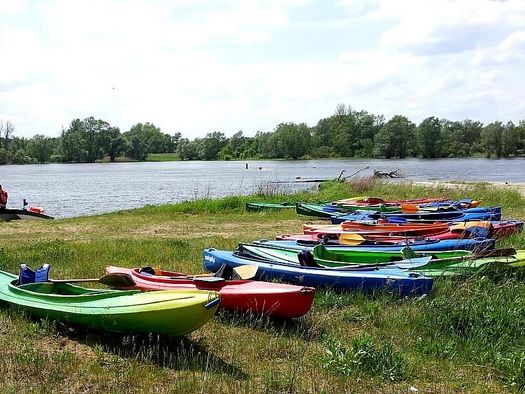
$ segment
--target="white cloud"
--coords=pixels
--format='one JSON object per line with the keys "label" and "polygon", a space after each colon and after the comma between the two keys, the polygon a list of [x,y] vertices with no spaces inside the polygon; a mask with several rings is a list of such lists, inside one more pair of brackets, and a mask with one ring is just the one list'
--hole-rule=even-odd
{"label": "white cloud", "polygon": [[405,113],[418,120],[430,115],[446,117],[475,118],[487,121],[498,119],[503,120],[523,118],[523,112],[515,103],[523,101],[522,92],[517,86],[522,86],[525,80],[522,70],[525,62],[523,55],[524,51],[525,2],[516,0],[502,1],[478,0],[466,1],[442,0],[418,1],[414,0],[398,1],[340,1],[350,13],[357,14],[362,18],[387,24],[376,47],[371,48],[361,53],[345,52],[339,58],[348,63],[349,67],[357,72],[356,78],[373,92],[379,82],[381,94],[368,109],[388,114]]}
{"label": "white cloud", "polygon": [[[523,117],[522,109],[514,103],[523,102],[522,94],[525,36],[525,1],[436,1],[338,0],[340,14],[331,19],[319,17],[328,5],[320,1],[189,1],[51,1],[31,3],[0,0],[0,56],[10,61],[0,61],[0,118],[14,122],[20,135],[31,135],[37,132],[55,135],[74,118],[94,115],[126,130],[136,122],[151,121],[167,131],[180,131],[191,138],[217,129],[231,134],[242,128],[249,134],[259,130],[270,130],[281,121],[313,122],[331,114],[337,103],[345,102],[356,108],[390,116],[401,112],[416,121],[431,115],[453,118],[516,120]],[[338,37],[362,24],[369,30],[355,36],[373,33],[365,48]],[[318,42],[303,41],[296,26],[311,26],[310,38],[317,38]],[[295,17],[295,10],[311,14],[305,23]],[[304,46],[303,52],[294,52],[297,46]]]}

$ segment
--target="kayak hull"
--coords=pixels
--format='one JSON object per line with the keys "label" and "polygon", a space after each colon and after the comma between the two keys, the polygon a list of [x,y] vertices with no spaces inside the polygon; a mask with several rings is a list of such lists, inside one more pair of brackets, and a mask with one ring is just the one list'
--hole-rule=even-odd
{"label": "kayak hull", "polygon": [[136,284],[132,288],[143,291],[164,290],[206,290],[219,292],[221,300],[218,308],[227,310],[258,315],[265,315],[280,318],[295,318],[305,315],[311,308],[315,294],[315,288],[275,283],[271,283],[249,280],[221,280],[217,278],[213,281],[207,281],[205,277],[193,277],[180,273],[163,271],[160,276],[153,276],[140,273],[138,269],[131,269],[119,267],[107,266],[105,272],[110,273],[118,272],[126,273],[132,276]]}
{"label": "kayak hull", "polygon": [[54,219],[53,217],[42,213],[33,212],[25,210],[19,209],[0,209],[0,221],[26,220],[47,220]]}
{"label": "kayak hull", "polygon": [[282,203],[246,203],[246,210],[249,211],[275,210],[292,209],[296,208],[295,207],[295,203],[291,203],[286,202]]}

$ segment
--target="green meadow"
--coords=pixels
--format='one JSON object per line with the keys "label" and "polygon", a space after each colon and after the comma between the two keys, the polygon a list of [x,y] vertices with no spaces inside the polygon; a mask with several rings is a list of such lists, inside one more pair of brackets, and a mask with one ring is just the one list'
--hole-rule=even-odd
{"label": "green meadow", "polygon": [[[0,386],[3,392],[99,392],[108,393],[159,392],[210,393],[251,392],[258,393],[427,392],[432,393],[525,391],[525,270],[492,269],[482,275],[460,279],[436,279],[431,295],[415,298],[400,298],[384,292],[371,295],[358,292],[342,294],[324,290],[318,291],[312,311],[302,318],[290,321],[270,320],[264,317],[220,313],[202,328],[183,338],[107,333],[31,318],[6,305],[0,305]],[[517,190],[496,188],[488,184],[458,185],[457,189],[371,182],[363,179],[348,183],[329,182],[317,190],[290,195],[268,188],[261,195],[198,200],[172,205],[156,206],[95,216],[51,221],[0,223],[0,269],[15,273],[22,261],[35,268],[45,262],[52,263],[51,277],[56,278],[100,277],[108,264],[132,267],[151,265],[189,273],[202,273],[202,250],[207,247],[233,250],[239,242],[273,238],[280,233],[299,233],[303,222],[312,219],[298,216],[293,212],[246,212],[244,206],[247,201],[326,201],[358,195],[371,195],[386,198],[408,198],[445,195],[454,198],[470,197],[483,200],[485,205],[502,205],[505,218],[525,219],[525,200]],[[525,248],[525,236],[521,234],[497,243],[503,247]]]}

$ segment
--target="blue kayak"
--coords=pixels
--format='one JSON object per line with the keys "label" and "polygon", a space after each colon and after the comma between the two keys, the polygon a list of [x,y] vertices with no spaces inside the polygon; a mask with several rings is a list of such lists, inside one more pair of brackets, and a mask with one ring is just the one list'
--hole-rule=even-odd
{"label": "blue kayak", "polygon": [[426,212],[410,213],[386,213],[374,211],[356,211],[355,213],[343,215],[335,215],[331,217],[332,224],[338,224],[347,221],[359,221],[376,220],[381,218],[389,220],[396,219],[407,221],[456,221],[454,222],[480,220],[496,221],[501,220],[501,207],[486,207],[484,208],[471,208],[459,211]]}
{"label": "blue kayak", "polygon": [[[415,251],[432,251],[455,250],[472,250],[477,251],[494,250],[496,240],[492,239],[464,238],[466,239],[430,240],[425,240],[410,242],[403,241],[398,243],[385,245],[384,243],[363,243],[357,246],[353,246],[336,244],[333,245],[329,244],[325,245],[328,249],[349,248],[362,251],[368,250],[379,251],[400,251],[403,247],[408,246]],[[309,247],[313,248],[315,244],[298,242],[291,240],[265,240],[258,242],[268,245],[287,248],[292,248],[298,250],[302,250]]]}
{"label": "blue kayak", "polygon": [[225,264],[231,267],[246,265],[258,265],[256,278],[263,280],[280,280],[290,283],[307,286],[320,287],[327,287],[337,290],[347,291],[352,290],[359,290],[371,292],[386,288],[403,296],[426,294],[432,289],[433,279],[423,275],[396,268],[377,268],[373,269],[369,267],[363,268],[339,269],[304,266],[292,263],[267,261],[237,256],[234,252],[211,249],[204,249],[203,254],[203,267],[209,271],[216,272]]}

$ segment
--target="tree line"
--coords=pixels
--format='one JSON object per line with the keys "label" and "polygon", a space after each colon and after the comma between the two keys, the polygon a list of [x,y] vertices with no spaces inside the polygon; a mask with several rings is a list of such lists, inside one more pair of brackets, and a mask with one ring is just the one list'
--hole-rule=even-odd
{"label": "tree line", "polygon": [[0,164],[11,163],[15,164],[44,163],[49,162],[70,163],[93,162],[106,158],[112,162],[119,157],[140,161],[145,161],[149,153],[164,153],[175,152],[180,133],[170,134],[164,133],[157,127],[150,123],[139,123],[131,127],[129,131],[122,133],[118,127],[111,126],[108,122],[90,117],[83,120],[77,119],[73,120],[68,128],[62,130],[59,137],[52,138],[39,134],[31,138],[18,137],[14,135],[15,129],[13,124],[8,121],[0,121]]}
{"label": "tree line", "polygon": [[363,111],[354,111],[351,107],[340,104],[332,116],[319,120],[315,126],[310,127],[303,123],[280,123],[272,132],[258,132],[252,137],[245,136],[241,130],[228,138],[224,133],[216,131],[192,140],[182,137],[181,133],[165,133],[152,123],[138,123],[125,132],[107,122],[90,117],[83,120],[76,119],[54,139],[38,134],[31,138],[17,137],[13,123],[0,120],[0,164],[13,163],[18,164],[56,162],[68,163],[79,162],[94,162],[105,158],[114,162],[117,158],[145,161],[150,153],[172,153],[182,160],[288,159],[329,158],[385,158],[389,159],[413,157],[434,158],[481,156],[497,158],[525,156],[525,120],[520,120],[518,124],[495,122],[485,125],[478,121],[467,120],[457,121],[428,117],[417,125],[404,116],[397,115],[386,121],[384,115],[376,115]]}

